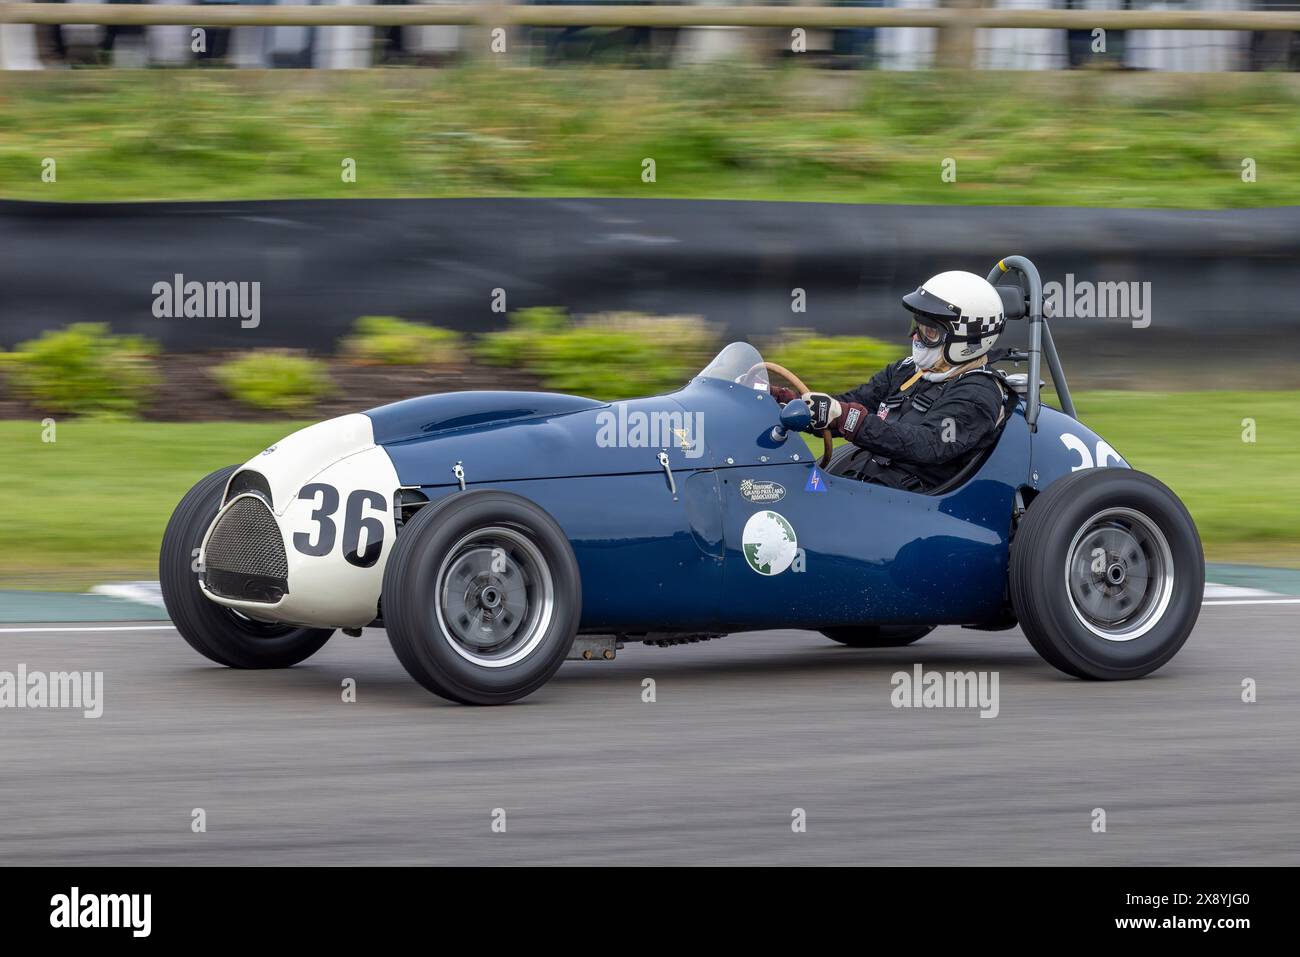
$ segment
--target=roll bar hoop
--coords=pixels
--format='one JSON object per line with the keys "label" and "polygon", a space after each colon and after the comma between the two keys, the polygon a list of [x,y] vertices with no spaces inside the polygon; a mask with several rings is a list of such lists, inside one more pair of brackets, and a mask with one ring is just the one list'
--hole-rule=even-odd
{"label": "roll bar hoop", "polygon": [[1040,388],[1041,358],[1046,357],[1053,385],[1061,403],[1062,411],[1074,419],[1078,418],[1044,312],[1042,282],[1037,269],[1029,259],[1022,256],[1014,255],[1005,257],[996,264],[987,277],[988,282],[996,285],[1005,274],[1013,271],[1024,277],[1028,286],[1028,317],[1030,324],[1029,348],[1028,395],[1025,418],[1031,430],[1035,430],[1041,406]]}

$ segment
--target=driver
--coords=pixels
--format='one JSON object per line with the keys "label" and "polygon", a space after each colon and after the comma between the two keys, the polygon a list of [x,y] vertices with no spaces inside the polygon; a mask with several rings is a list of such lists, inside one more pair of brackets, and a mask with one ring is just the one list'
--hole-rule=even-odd
{"label": "driver", "polygon": [[[813,417],[807,431],[819,433],[826,428],[870,453],[863,464],[853,464],[861,479],[911,491],[926,492],[947,482],[974,456],[993,442],[1004,416],[1006,391],[1002,375],[986,368],[988,353],[1006,325],[1002,302],[998,292],[986,279],[966,271],[947,271],[934,276],[901,300],[912,315],[910,334],[913,354],[879,371],[869,382],[842,394],[804,393]],[[797,397],[791,389],[772,387],[769,392],[783,405]]]}

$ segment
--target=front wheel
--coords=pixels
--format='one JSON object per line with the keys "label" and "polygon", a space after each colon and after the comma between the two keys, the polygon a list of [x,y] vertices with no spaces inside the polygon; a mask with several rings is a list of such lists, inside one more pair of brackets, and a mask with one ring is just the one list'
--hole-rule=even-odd
{"label": "front wheel", "polygon": [[1154,477],[1128,469],[1089,469],[1058,480],[1034,500],[1021,521],[1011,547],[1010,586],[1012,605],[1030,643],[1048,663],[1075,677],[1108,680],[1139,678],[1163,666],[1182,647],[1198,619],[1204,588],[1204,562],[1201,542],[1190,514],[1174,494]]}
{"label": "front wheel", "polygon": [[258,621],[208,599],[201,590],[194,562],[208,527],[219,511],[227,481],[239,466],[231,466],[212,473],[196,484],[177,506],[164,532],[159,563],[160,585],[167,612],[177,630],[190,646],[212,661],[232,668],[259,669],[290,667],[317,652],[332,635],[332,631]]}
{"label": "front wheel", "polygon": [[400,534],[385,568],[382,595],[383,617],[391,645],[407,672],[428,690],[452,701],[468,704],[503,704],[533,693],[553,675],[567,656],[579,624],[582,604],[579,567],[565,533],[544,510],[521,496],[497,490],[458,492],[421,508]]}

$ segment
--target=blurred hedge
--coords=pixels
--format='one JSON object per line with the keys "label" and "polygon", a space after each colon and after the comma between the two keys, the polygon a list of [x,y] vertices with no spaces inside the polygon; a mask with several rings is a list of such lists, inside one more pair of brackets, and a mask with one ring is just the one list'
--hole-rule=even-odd
{"label": "blurred hedge", "polygon": [[[723,344],[715,327],[697,317],[610,313],[575,319],[556,308],[529,308],[510,315],[507,329],[478,337],[470,346],[459,333],[391,317],[363,317],[339,347],[343,357],[368,364],[449,367],[463,364],[472,354],[479,362],[529,372],[547,389],[608,400],[632,398],[677,390],[702,369]],[[104,324],[77,324],[20,345],[13,353],[0,353],[0,362],[15,394],[54,412],[134,416],[158,381],[155,344],[139,337],[112,335]],[[332,391],[328,362],[287,350],[263,350],[240,355],[217,366],[211,373],[227,395],[250,408],[273,412],[302,413]],[[765,358],[789,368],[813,389],[836,392],[854,387],[905,350],[867,337],[827,337],[800,330],[785,330],[777,341],[760,345]]]}
{"label": "blurred hedge", "polygon": [[132,416],[137,412],[158,380],[155,364],[156,345],[144,337],[112,335],[107,324],[77,323],[60,330],[44,332],[39,338],[19,344],[13,352],[0,353],[0,368],[5,370],[13,393],[48,411],[84,415]]}
{"label": "blurred hedge", "polygon": [[462,364],[465,359],[464,337],[455,331],[389,316],[365,316],[356,320],[353,333],[340,342],[340,351],[343,356],[359,363],[390,365],[453,366]]}
{"label": "blurred hedge", "polygon": [[536,375],[547,389],[608,400],[625,399],[674,390],[685,385],[721,347],[716,329],[697,317],[626,314],[602,314],[574,321],[555,308],[532,308],[511,314],[507,330],[482,336],[473,351],[479,360],[489,364],[522,368]]}
{"label": "blurred hedge", "polygon": [[908,349],[868,337],[839,337],[819,336],[808,330],[783,330],[782,338],[761,348],[764,359],[781,365],[800,377],[811,390],[835,393],[847,391],[867,381],[876,371],[907,354]]}
{"label": "blurred hedge", "polygon": [[266,350],[244,354],[217,366],[212,373],[230,397],[246,405],[260,410],[292,413],[306,410],[317,400],[332,391],[327,363],[285,350]]}

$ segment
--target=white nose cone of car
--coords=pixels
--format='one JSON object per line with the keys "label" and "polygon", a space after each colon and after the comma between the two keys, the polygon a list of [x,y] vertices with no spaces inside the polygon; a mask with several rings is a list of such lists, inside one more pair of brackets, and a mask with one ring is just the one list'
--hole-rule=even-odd
{"label": "white nose cone of car", "polygon": [[[386,450],[375,444],[372,421],[364,414],[352,414],[320,422],[292,434],[257,455],[233,474],[252,470],[265,478],[271,493],[274,520],[287,564],[287,591],[275,606],[208,593],[211,600],[254,616],[274,611],[276,619],[316,627],[361,627],[376,617],[385,563],[396,533],[392,504],[400,480]],[[203,560],[212,534],[237,496],[232,496],[212,524],[203,544]]]}
{"label": "white nose cone of car", "polygon": [[311,425],[287,436],[244,463],[243,468],[258,472],[266,478],[271,490],[275,514],[282,515],[302,486],[326,468],[353,454],[375,446],[372,420],[364,414],[353,413]]}

